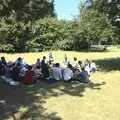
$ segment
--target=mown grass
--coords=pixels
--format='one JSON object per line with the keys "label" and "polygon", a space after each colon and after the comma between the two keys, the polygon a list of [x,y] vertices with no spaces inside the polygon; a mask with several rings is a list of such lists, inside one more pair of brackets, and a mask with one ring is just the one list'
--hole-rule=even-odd
{"label": "mown grass", "polygon": [[[27,120],[32,120],[36,119],[43,120],[120,120],[120,49],[116,48],[108,52],[69,52],[57,51],[53,51],[53,55],[55,56],[56,60],[56,62],[62,62],[64,57],[65,52],[70,60],[72,60],[74,56],[80,60],[90,59],[91,60],[95,60],[99,68],[99,71],[98,71],[92,75],[92,80],[93,84],[87,85],[72,83],[65,83],[61,82],[53,85],[47,85],[43,83],[40,83],[35,85],[29,86],[25,86],[21,88],[17,88],[13,89],[14,90],[10,92],[10,100],[7,96],[5,100],[5,97],[3,93],[3,99],[10,103],[9,108],[13,110],[13,114],[17,115],[18,117],[20,112],[21,114],[20,119]],[[13,54],[0,54],[1,56],[5,56],[8,60],[16,60],[17,57],[22,56],[25,60],[27,62],[31,64],[35,63],[36,59],[38,58],[42,58],[42,56],[46,55],[47,57],[48,53],[49,52],[45,52],[41,53],[35,53]],[[14,103],[8,101],[15,98]],[[6,113],[5,115],[11,116],[11,114]],[[16,105],[15,107],[11,107],[11,105]],[[19,91],[19,95],[17,95],[17,91]],[[2,117],[0,118],[4,118],[6,117]],[[17,98],[15,96],[16,94]]]}

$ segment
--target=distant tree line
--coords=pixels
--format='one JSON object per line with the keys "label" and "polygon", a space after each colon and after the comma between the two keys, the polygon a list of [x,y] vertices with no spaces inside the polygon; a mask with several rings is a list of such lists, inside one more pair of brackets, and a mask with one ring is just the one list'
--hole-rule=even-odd
{"label": "distant tree line", "polygon": [[4,50],[6,52],[32,52],[36,51],[55,50],[61,49],[62,50],[74,50],[79,51],[82,49],[89,49],[90,45],[107,44],[107,45],[120,44],[120,5],[117,3],[113,3],[112,0],[111,1],[103,0],[86,0],[86,2],[80,2],[80,15],[75,19],[71,21],[59,20],[58,21],[57,16],[54,9],[54,0],[1,0],[0,3],[0,48]]}

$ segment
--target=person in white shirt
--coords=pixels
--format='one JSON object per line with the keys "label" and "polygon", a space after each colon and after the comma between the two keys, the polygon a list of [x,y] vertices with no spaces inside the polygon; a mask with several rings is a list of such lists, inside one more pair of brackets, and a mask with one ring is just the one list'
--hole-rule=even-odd
{"label": "person in white shirt", "polygon": [[15,65],[18,65],[19,64],[21,68],[25,67],[27,64],[24,62],[23,58],[20,57],[16,60]]}
{"label": "person in white shirt", "polygon": [[54,59],[51,51],[49,54],[49,62],[52,63],[54,62]]}
{"label": "person in white shirt", "polygon": [[64,69],[63,73],[63,77],[64,81],[70,81],[72,79],[73,75],[73,71],[70,69],[72,69],[72,65],[70,64],[67,65],[69,66],[65,69]]}
{"label": "person in white shirt", "polygon": [[97,69],[96,65],[94,61],[91,61],[90,64],[90,68],[91,72],[95,72]]}
{"label": "person in white shirt", "polygon": [[78,61],[76,57],[74,57],[74,60],[72,66],[76,69],[80,68],[79,67]]}
{"label": "person in white shirt", "polygon": [[63,64],[65,65],[62,67],[66,68],[69,62],[68,59],[67,55],[65,53]]}
{"label": "person in white shirt", "polygon": [[53,66],[51,69],[51,78],[55,79],[55,80],[59,81],[63,79],[62,74],[62,69],[60,68],[60,64],[58,63],[56,63],[54,68]]}
{"label": "person in white shirt", "polygon": [[91,71],[89,64],[86,63],[84,67],[85,70],[88,74],[89,76]]}
{"label": "person in white shirt", "polygon": [[28,69],[26,67],[22,67],[24,68],[20,69],[20,71],[19,75],[24,76],[26,72]]}

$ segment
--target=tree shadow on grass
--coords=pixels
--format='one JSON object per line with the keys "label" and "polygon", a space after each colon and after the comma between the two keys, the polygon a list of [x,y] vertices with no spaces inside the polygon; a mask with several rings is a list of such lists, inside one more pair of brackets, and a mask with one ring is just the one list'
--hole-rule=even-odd
{"label": "tree shadow on grass", "polygon": [[101,86],[105,85],[106,83],[107,82],[97,83],[89,82],[91,83],[85,84],[81,83],[73,84],[69,87],[69,90],[68,88],[60,89],[62,92],[68,94],[72,96],[76,96],[83,97],[84,96],[83,92],[84,93],[87,87],[88,88],[94,90],[101,90]]}
{"label": "tree shadow on grass", "polygon": [[95,61],[101,71],[106,72],[115,71],[119,71],[120,69],[120,58],[111,58],[107,59],[103,59],[97,60]]}
{"label": "tree shadow on grass", "polygon": [[6,120],[10,118],[14,120],[37,120],[35,119],[42,120],[61,120],[61,119],[58,115],[57,117],[57,113],[53,113],[49,114],[47,113],[45,108],[43,106],[44,102],[45,104],[43,93],[42,95],[42,91],[39,95],[37,91],[33,92],[32,94],[25,90],[27,88],[17,88],[6,85],[8,84],[2,83],[0,81],[0,120]]}
{"label": "tree shadow on grass", "polygon": [[101,86],[102,86],[106,84],[106,82],[101,82],[103,83],[91,83],[88,85],[88,89],[89,88],[97,90],[101,90]]}
{"label": "tree shadow on grass", "polygon": [[19,87],[15,88],[12,87],[7,85],[6,83],[0,82],[0,120],[8,119],[10,116],[11,118],[12,116],[13,120],[59,120],[63,119],[59,116],[57,116],[57,113],[46,113],[47,109],[43,107],[45,103],[47,98],[55,96],[53,97],[56,97],[61,96],[67,94],[71,96],[77,96],[81,97],[85,96],[82,94],[84,93],[86,88],[89,88],[95,90],[100,90],[102,85],[106,84],[104,83],[91,83],[87,85],[79,83],[65,83],[61,82],[54,84],[50,85],[45,83],[43,83],[27,86],[22,86],[20,89]]}

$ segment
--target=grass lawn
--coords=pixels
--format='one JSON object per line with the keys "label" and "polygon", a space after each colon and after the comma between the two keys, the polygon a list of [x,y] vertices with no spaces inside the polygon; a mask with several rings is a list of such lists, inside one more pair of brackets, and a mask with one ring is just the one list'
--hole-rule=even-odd
{"label": "grass lawn", "polygon": [[[112,51],[106,52],[69,52],[57,51],[53,52],[53,54],[57,60],[57,62],[62,62],[65,52],[71,61],[75,55],[80,60],[90,59],[91,60],[95,60],[100,70],[92,75],[93,83],[89,85],[70,83],[65,83],[61,82],[53,85],[49,85],[41,83],[35,85],[18,87],[16,88],[7,86],[7,84],[1,81],[0,84],[0,120],[37,120],[120,120],[120,49],[115,47]],[[38,57],[42,58],[43,55],[48,55],[48,51],[43,53],[35,53],[13,54],[0,54],[0,56],[5,56],[7,60],[16,60],[17,57],[22,56],[25,60],[27,62],[31,64],[35,62]]]}

